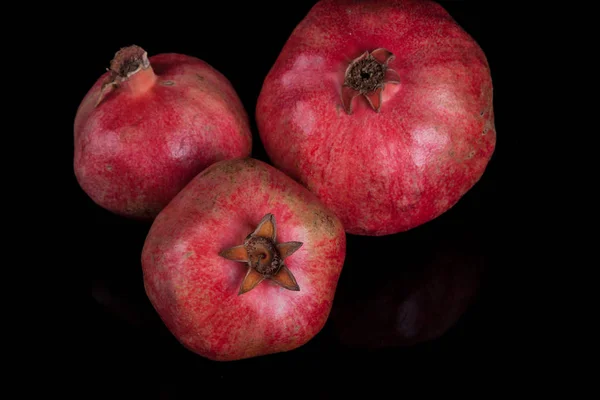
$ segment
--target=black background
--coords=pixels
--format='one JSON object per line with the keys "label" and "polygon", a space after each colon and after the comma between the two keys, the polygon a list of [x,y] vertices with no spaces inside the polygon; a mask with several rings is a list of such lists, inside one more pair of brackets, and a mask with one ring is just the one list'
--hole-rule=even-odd
{"label": "black background", "polygon": [[[321,390],[309,392],[314,398],[347,387],[350,379],[383,387],[397,387],[398,381],[381,380],[380,373],[387,372],[399,378],[404,371],[416,368],[469,368],[483,372],[487,366],[497,366],[508,359],[512,326],[506,283],[506,271],[518,267],[519,259],[513,256],[521,245],[522,232],[509,231],[521,214],[516,198],[524,179],[519,169],[522,134],[516,123],[514,90],[510,80],[516,73],[514,48],[510,46],[510,9],[503,2],[447,1],[440,2],[484,50],[490,64],[493,79],[497,137],[496,151],[482,179],[454,208],[435,220],[409,232],[377,238],[348,236],[346,263],[340,281],[340,292],[346,296],[375,289],[387,270],[403,268],[403,257],[390,257],[386,249],[393,247],[406,252],[406,263],[435,251],[448,237],[465,253],[477,254],[484,259],[485,272],[478,297],[456,324],[441,338],[415,346],[374,350],[348,348],[339,342],[330,323],[308,344],[292,352],[229,363],[212,362],[185,350],[166,329],[145,296],[140,265],[140,254],[149,225],[120,218],[96,206],[79,187],[72,172],[72,135],[65,138],[65,163],[71,174],[69,197],[73,200],[72,214],[77,224],[77,248],[80,254],[79,267],[91,273],[92,294],[90,301],[91,334],[87,347],[90,370],[90,395],[109,392],[112,396],[131,395],[135,398],[177,398],[206,395],[209,388],[232,390],[244,379],[255,379],[251,392],[289,378],[294,391],[299,392],[317,382],[324,384]],[[76,110],[83,96],[105,69],[118,48],[133,44],[143,47],[150,55],[166,52],[184,53],[203,59],[225,75],[236,89],[251,119],[254,137],[253,157],[268,161],[256,131],[254,110],[263,80],[293,29],[313,5],[314,1],[296,1],[272,6],[269,2],[200,4],[145,9],[143,14],[117,8],[98,21],[83,21],[87,26],[85,44],[78,52],[77,68],[72,71],[74,86],[69,99],[71,133]]]}

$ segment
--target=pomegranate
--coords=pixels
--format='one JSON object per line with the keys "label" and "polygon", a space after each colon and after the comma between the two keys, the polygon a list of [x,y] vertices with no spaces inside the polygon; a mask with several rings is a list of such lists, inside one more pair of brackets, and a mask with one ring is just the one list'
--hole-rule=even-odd
{"label": "pomegranate", "polygon": [[250,155],[252,142],[248,117],[235,91],[227,79],[204,61],[182,54],[159,54],[149,58],[143,49],[135,45],[118,50],[110,65],[110,70],[100,77],[84,97],[77,111],[74,126],[74,171],[80,186],[95,203],[119,215],[137,219],[151,219],[198,173],[216,161]]}
{"label": "pomegranate", "polygon": [[149,299],[167,327],[186,348],[209,359],[223,361],[236,360],[292,350],[306,343],[320,331],[328,318],[345,256],[345,234],[341,221],[308,190],[272,166],[251,157],[217,162],[194,178],[159,214],[153,222],[142,250],[142,262],[145,288]]}
{"label": "pomegranate", "polygon": [[[485,270],[486,260],[477,244],[477,238],[466,235],[451,237],[445,236],[426,243],[402,246],[402,256],[397,266],[386,268],[385,272],[364,277],[358,269],[348,268],[348,276],[340,283],[331,316],[334,334],[342,344],[351,347],[372,349],[415,345],[440,338],[452,328],[464,314],[479,294],[482,275]],[[370,252],[386,251],[383,244],[382,249],[372,248]],[[426,246],[431,251],[424,253],[422,246]]]}
{"label": "pomegranate", "polygon": [[275,166],[307,187],[338,215],[349,234],[377,236],[406,231],[436,218],[452,207],[481,178],[494,151],[496,141],[490,69],[485,54],[472,37],[465,32],[439,4],[431,1],[401,0],[321,0],[313,7],[292,33],[265,79],[257,102],[256,118],[260,136],[266,151]]}

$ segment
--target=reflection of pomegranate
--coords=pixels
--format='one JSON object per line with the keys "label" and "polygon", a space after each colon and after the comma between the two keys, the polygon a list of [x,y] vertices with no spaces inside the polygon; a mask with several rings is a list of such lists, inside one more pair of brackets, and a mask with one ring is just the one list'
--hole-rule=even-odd
{"label": "reflection of pomegranate", "polygon": [[481,178],[495,147],[496,139],[490,70],[482,49],[450,16],[440,5],[430,1],[396,0],[324,0],[318,2],[294,30],[265,80],[257,103],[256,118],[261,139],[273,163],[284,172],[303,183],[340,217],[347,232],[365,235],[382,235],[408,230],[435,218],[449,209]]}
{"label": "reflection of pomegranate", "polygon": [[200,59],[180,54],[159,54],[148,58],[146,52],[137,45],[120,49],[111,62],[111,69],[98,79],[83,99],[76,115],[74,127],[75,144],[74,169],[76,177],[83,190],[99,205],[117,214],[135,218],[152,219],[182,187],[198,173],[216,161],[249,155],[251,150],[251,135],[246,113],[234,89],[225,77]]}
{"label": "reflection of pomegranate", "polygon": [[155,219],[143,247],[142,262],[146,292],[151,302],[171,332],[189,349],[210,359],[225,361],[252,357],[291,350],[303,345],[321,330],[328,318],[345,256],[345,234],[340,221],[308,190],[270,165],[254,159],[238,159],[217,162],[194,178]]}
{"label": "reflection of pomegranate", "polygon": [[[388,267],[377,276],[370,279],[362,279],[349,285],[340,284],[333,310],[331,320],[340,341],[346,345],[372,348],[411,345],[441,337],[461,317],[477,293],[484,262],[483,257],[470,251],[466,247],[473,245],[473,241],[459,243],[455,239],[431,247],[430,256],[418,254],[421,250],[410,253],[412,249],[406,248],[407,256],[400,259],[397,266]],[[346,269],[346,275],[351,275],[354,269],[350,267]],[[349,276],[350,282],[354,278]]]}

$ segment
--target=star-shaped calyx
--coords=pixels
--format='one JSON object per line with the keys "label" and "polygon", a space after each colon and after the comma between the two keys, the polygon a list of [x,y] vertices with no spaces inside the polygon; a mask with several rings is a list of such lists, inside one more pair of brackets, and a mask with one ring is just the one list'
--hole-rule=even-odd
{"label": "star-shaped calyx", "polygon": [[383,48],[379,48],[369,52],[367,51],[357,58],[350,62],[345,73],[345,78],[341,93],[343,106],[348,114],[352,114],[352,105],[354,98],[360,95],[364,96],[373,110],[379,113],[382,102],[382,94],[386,84],[396,84],[400,83],[400,78],[397,72],[388,67],[388,63],[393,60],[395,56],[389,51]]}
{"label": "star-shaped calyx", "polygon": [[276,222],[273,214],[267,214],[262,219],[255,230],[246,237],[243,244],[221,251],[219,255],[227,259],[240,262],[246,262],[249,267],[240,287],[238,296],[251,290],[264,280],[267,279],[289,290],[296,291],[300,290],[295,278],[283,261],[301,247],[303,243],[294,241],[282,243],[276,243]]}

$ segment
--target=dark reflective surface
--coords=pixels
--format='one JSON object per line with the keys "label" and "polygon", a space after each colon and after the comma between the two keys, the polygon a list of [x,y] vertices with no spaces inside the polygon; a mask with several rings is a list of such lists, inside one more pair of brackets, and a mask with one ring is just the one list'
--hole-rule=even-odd
{"label": "dark reflective surface", "polygon": [[[398,255],[395,259],[374,255],[372,260],[365,265],[354,265],[345,270],[344,283],[338,290],[331,318],[331,322],[337,338],[344,346],[364,348],[382,348],[398,346],[408,346],[438,338],[452,328],[477,296],[486,264],[486,257],[483,253],[481,243],[477,235],[460,232],[454,235],[437,236],[425,242],[412,243],[410,239],[393,251]],[[369,271],[377,269],[375,273],[364,273],[365,268]],[[383,248],[376,249],[382,252],[389,251]]]}

